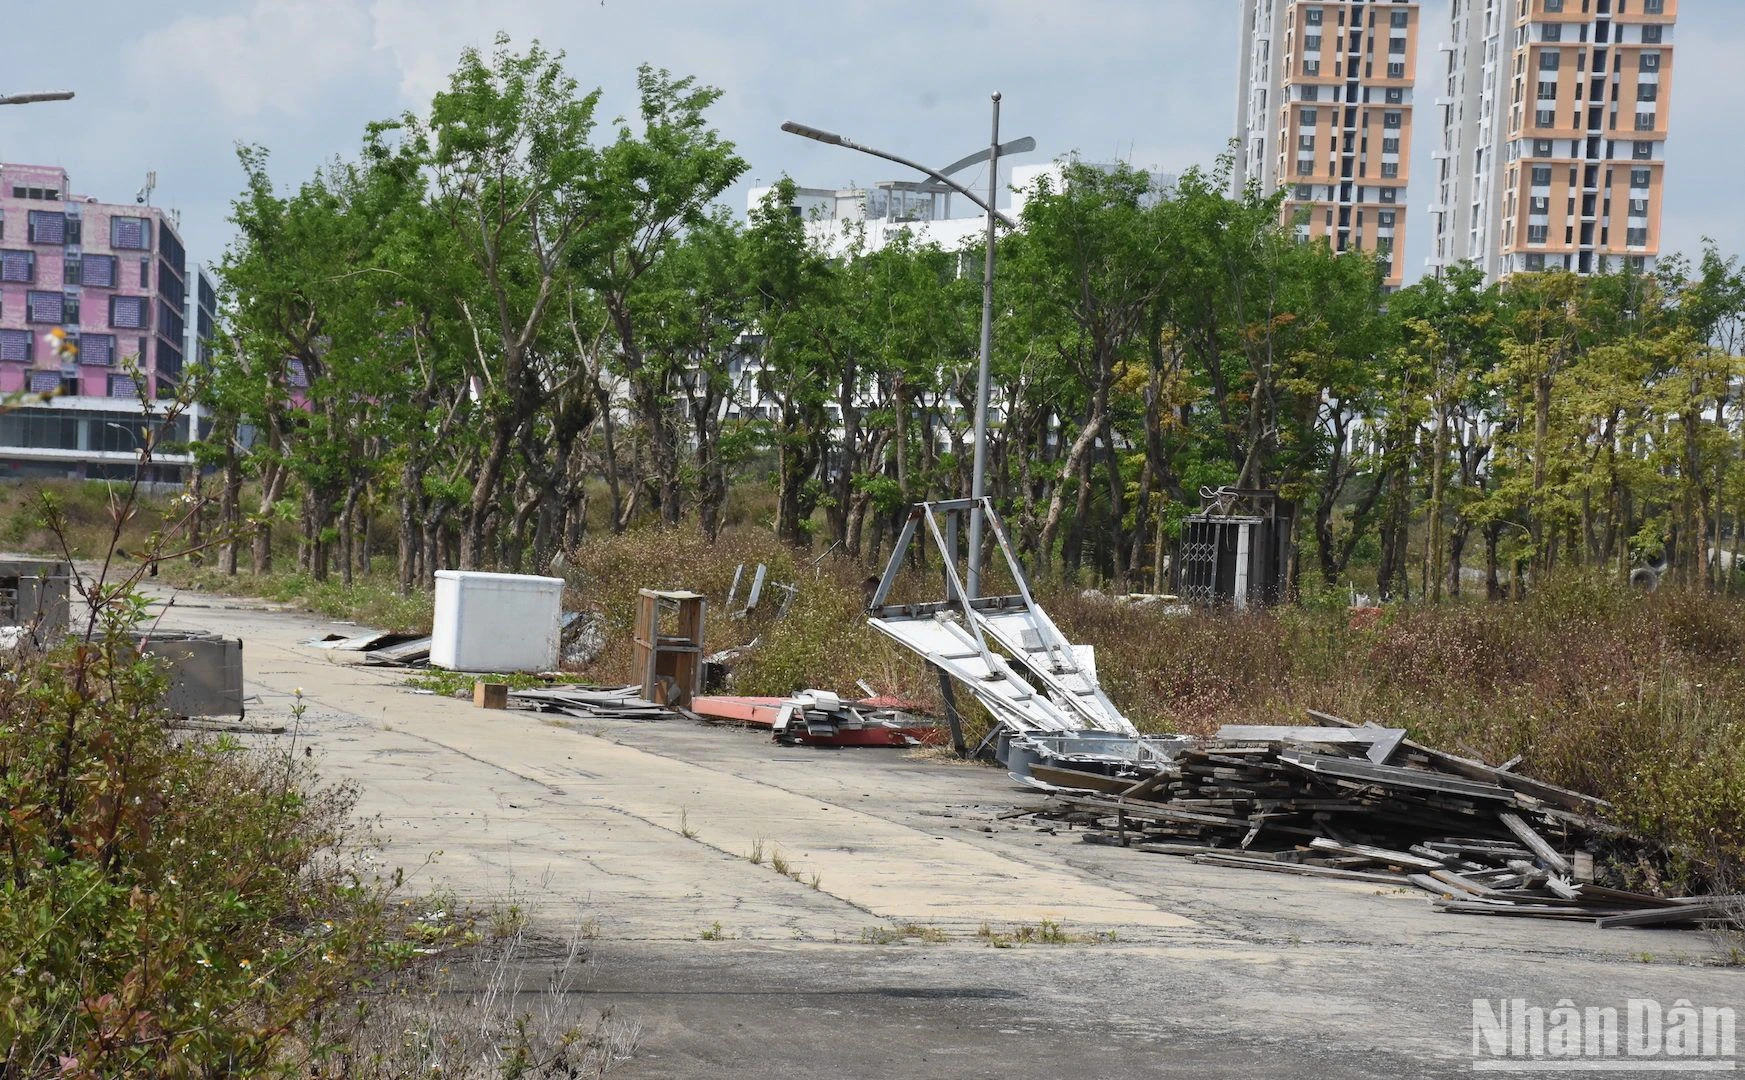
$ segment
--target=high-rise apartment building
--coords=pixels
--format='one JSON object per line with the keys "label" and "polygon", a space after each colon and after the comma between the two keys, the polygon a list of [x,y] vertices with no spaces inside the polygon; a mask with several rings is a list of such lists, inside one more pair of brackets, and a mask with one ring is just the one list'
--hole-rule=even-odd
{"label": "high-rise apartment building", "polygon": [[1517,272],[1563,269],[1585,274],[1628,265],[1650,270],[1658,253],[1677,0],[1451,0],[1450,39],[1444,46],[1445,82],[1436,101],[1443,131],[1435,156],[1435,192],[1430,207],[1435,235],[1430,270],[1470,260],[1494,279]]}
{"label": "high-rise apartment building", "polygon": [[[139,203],[111,204],[71,193],[67,172],[57,167],[0,164],[0,394],[28,392],[46,397],[0,414],[0,476],[58,476],[99,478],[131,476],[142,437],[156,422],[147,416],[143,401],[167,395],[180,380],[189,347],[199,349],[211,332],[210,318],[190,337],[186,327],[189,293],[194,292],[196,315],[213,307],[199,302],[203,286],[188,284],[185,252],[170,214]],[[183,454],[161,454],[152,479],[173,479],[189,459]],[[187,417],[160,440],[186,441]],[[69,347],[57,350],[50,337],[57,329]]]}
{"label": "high-rise apartment building", "polygon": [[1238,191],[1252,180],[1268,192],[1285,189],[1284,214],[1304,239],[1325,237],[1335,250],[1370,250],[1387,263],[1387,285],[1401,285],[1413,110],[1419,5],[1415,0],[1243,0],[1237,129],[1238,148],[1232,182]]}

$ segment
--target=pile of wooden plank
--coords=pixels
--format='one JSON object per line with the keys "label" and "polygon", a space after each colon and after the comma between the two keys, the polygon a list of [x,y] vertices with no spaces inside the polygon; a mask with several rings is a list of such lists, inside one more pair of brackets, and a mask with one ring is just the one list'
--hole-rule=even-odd
{"label": "pile of wooden plank", "polygon": [[1088,827],[1087,839],[1224,866],[1423,889],[1445,913],[1595,921],[1601,926],[1687,926],[1738,918],[1745,910],[1745,896],[1662,896],[1664,851],[1606,822],[1604,801],[1414,743],[1397,729],[1353,725],[1324,714],[1310,714],[1320,727],[1231,726],[1182,747],[1171,760],[1121,776],[1037,765],[1031,777],[1057,789],[1041,812]]}

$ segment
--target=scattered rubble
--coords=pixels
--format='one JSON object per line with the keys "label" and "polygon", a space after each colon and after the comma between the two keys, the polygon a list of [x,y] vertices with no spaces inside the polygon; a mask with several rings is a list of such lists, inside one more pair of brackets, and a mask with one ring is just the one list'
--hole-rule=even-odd
{"label": "scattered rubble", "polygon": [[1582,794],[1420,745],[1397,729],[1353,725],[1324,713],[1309,714],[1320,726],[1225,726],[1213,738],[1185,741],[1164,761],[1096,771],[1055,763],[1032,765],[1026,782],[1053,789],[1039,815],[1085,826],[1088,839],[1149,852],[1188,857],[1205,864],[1421,889],[1435,897],[1435,907],[1449,913],[1595,921],[1599,926],[1696,925],[1745,911],[1745,896],[1667,897],[1656,888],[1664,851],[1600,819],[1609,804]]}

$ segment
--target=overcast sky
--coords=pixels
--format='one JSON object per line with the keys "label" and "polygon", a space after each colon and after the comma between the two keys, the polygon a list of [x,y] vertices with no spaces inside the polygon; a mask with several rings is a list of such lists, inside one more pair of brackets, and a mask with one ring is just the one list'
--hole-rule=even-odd
{"label": "overcast sky", "polygon": [[[274,174],[287,184],[304,178],[325,158],[356,153],[364,123],[426,106],[467,44],[487,46],[497,29],[567,51],[569,71],[586,87],[604,88],[603,122],[633,108],[635,66],[642,61],[701,78],[726,92],[713,117],[752,167],[726,200],[742,212],[748,186],[787,173],[803,184],[833,186],[895,177],[894,166],[784,134],[777,127],[790,117],[940,165],[987,143],[989,92],[1004,93],[1003,137],[1035,136],[1034,163],[1065,153],[1170,170],[1211,163],[1233,136],[1238,0],[949,0],[943,3],[870,3],[858,0],[150,0],[74,0],[78,48],[52,47],[43,39],[12,51],[0,73],[0,93],[70,87],[79,97],[71,103],[0,107],[0,160],[63,165],[78,193],[125,202],[157,171],[156,205],[180,209],[190,258],[215,262],[229,237],[228,205],[241,183],[233,149],[238,142],[261,143],[273,153]],[[1706,234],[1729,252],[1745,252],[1745,214],[1738,197],[1745,153],[1732,87],[1745,49],[1745,4],[1735,0],[1685,0],[1677,29],[1664,250],[1694,251]],[[1423,82],[1406,252],[1408,277],[1419,276],[1428,247],[1429,152],[1434,142],[1432,87]],[[1429,73],[1446,30],[1447,0],[1425,0],[1421,68]]]}

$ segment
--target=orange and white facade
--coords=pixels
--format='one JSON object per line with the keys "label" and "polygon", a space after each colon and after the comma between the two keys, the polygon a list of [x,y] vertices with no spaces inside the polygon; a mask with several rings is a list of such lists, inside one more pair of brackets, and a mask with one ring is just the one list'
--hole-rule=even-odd
{"label": "orange and white facade", "polygon": [[1414,0],[1242,0],[1242,45],[1237,116],[1237,150],[1232,182],[1237,191],[1254,182],[1266,193],[1285,190],[1284,215],[1303,239],[1325,238],[1335,251],[1360,250],[1374,253],[1387,264],[1387,286],[1397,288],[1404,278],[1400,254],[1404,247],[1420,5]]}
{"label": "orange and white facade", "polygon": [[1428,267],[1433,273],[1466,260],[1479,265],[1491,280],[1520,272],[1564,270],[1585,274],[1628,266],[1652,270],[1659,251],[1677,0],[1451,0],[1450,43],[1440,46],[1447,79],[1436,100],[1442,130],[1435,160],[1434,194],[1429,208],[1435,236]]}

